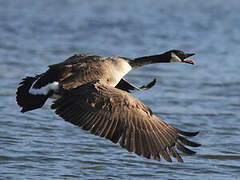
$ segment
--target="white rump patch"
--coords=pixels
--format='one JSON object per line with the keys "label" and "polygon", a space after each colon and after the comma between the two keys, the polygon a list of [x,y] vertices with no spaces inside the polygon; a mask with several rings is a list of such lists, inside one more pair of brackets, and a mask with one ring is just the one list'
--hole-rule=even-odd
{"label": "white rump patch", "polygon": [[182,61],[175,53],[171,53],[171,57],[170,62],[182,62]]}
{"label": "white rump patch", "polygon": [[32,85],[30,89],[29,88],[29,93],[35,95],[47,95],[50,90],[57,91],[59,88],[59,83],[57,82],[50,83],[45,86],[43,86],[43,87],[39,89],[33,88],[33,87],[38,80],[38,78]]}

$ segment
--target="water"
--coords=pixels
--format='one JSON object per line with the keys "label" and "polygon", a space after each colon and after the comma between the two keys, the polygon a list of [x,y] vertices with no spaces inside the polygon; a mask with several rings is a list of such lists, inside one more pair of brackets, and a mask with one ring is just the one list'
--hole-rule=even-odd
{"label": "water", "polygon": [[[240,97],[239,56],[240,32],[239,1],[203,0],[196,1],[184,0],[154,1],[156,0],[140,1],[134,0],[130,2],[126,0],[118,1],[101,0],[97,1],[57,0],[32,1],[28,0],[0,0],[0,134],[0,179],[151,179],[240,179]],[[133,95],[150,106],[154,113],[167,122],[183,130],[200,130],[200,134],[192,140],[199,142],[202,146],[195,149],[198,153],[194,156],[183,156],[185,163],[168,163],[164,161],[158,162],[139,157],[106,140],[89,134],[57,117],[50,108],[51,100],[42,109],[23,114],[19,112],[20,108],[15,104],[15,93],[20,79],[27,75],[32,75],[45,71],[48,65],[59,62],[76,53],[90,53],[105,56],[116,56],[135,57],[160,53],[171,49],[181,49],[187,52],[194,52],[198,54],[193,58],[198,65],[194,66],[186,64],[161,64],[144,67],[129,73],[126,78],[131,82],[139,86],[157,78],[157,84],[150,90],[143,92],[137,92]]]}

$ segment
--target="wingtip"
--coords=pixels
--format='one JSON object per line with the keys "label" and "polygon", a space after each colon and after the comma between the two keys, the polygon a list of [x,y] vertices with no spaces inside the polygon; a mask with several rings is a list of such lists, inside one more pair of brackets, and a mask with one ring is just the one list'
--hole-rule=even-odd
{"label": "wingtip", "polygon": [[192,137],[193,136],[197,136],[195,135],[199,134],[200,131],[192,132],[183,131],[178,129],[176,129],[179,134],[186,136]]}
{"label": "wingtip", "polygon": [[152,81],[146,85],[141,86],[139,89],[142,90],[147,90],[153,87],[156,83],[156,78],[154,78],[153,81]]}
{"label": "wingtip", "polygon": [[201,144],[191,141],[179,135],[178,139],[184,144],[192,147],[197,147],[201,146]]}
{"label": "wingtip", "polygon": [[176,146],[178,150],[184,153],[189,155],[193,155],[197,153],[196,152],[187,148],[184,146],[179,142],[175,144],[177,145]]}

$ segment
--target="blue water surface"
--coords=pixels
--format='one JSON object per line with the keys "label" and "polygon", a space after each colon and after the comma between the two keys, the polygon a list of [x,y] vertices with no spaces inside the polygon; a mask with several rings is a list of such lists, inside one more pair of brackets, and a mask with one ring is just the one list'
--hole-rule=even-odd
{"label": "blue water surface", "polygon": [[[238,0],[213,0],[209,1],[201,0],[170,0],[166,1],[152,0],[117,0],[113,1],[107,0],[43,0],[39,1],[25,0],[0,0],[0,172],[0,179],[240,179],[240,78],[239,74],[240,66],[240,18],[239,14],[240,6]],[[199,135],[191,139],[202,144],[200,148],[195,148],[197,154],[193,156],[183,156],[184,163],[148,160],[122,149],[119,145],[90,134],[66,122],[57,116],[50,108],[51,100],[41,109],[22,114],[15,101],[15,95],[18,84],[23,77],[44,72],[48,65],[59,62],[76,53],[90,53],[103,56],[113,56],[136,57],[162,53],[171,49],[181,49],[187,52],[195,52],[195,66],[179,63],[150,65],[130,72],[126,77],[129,81],[138,86],[148,83],[155,77],[157,81],[156,85],[147,91],[132,94],[149,106],[157,116],[169,123],[182,130],[195,131],[200,130]]]}

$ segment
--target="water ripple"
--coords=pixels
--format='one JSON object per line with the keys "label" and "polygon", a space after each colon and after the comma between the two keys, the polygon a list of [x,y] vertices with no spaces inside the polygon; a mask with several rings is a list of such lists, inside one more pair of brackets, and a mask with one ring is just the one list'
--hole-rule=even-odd
{"label": "water ripple", "polygon": [[[175,0],[160,2],[152,0],[146,1],[99,1],[51,0],[34,1],[28,0],[21,1],[13,0],[11,1],[1,1],[0,12],[0,88],[0,145],[0,179],[67,179],[205,179],[239,179],[240,141],[240,117],[239,44],[240,24],[238,18],[239,10],[238,1],[231,1],[224,3],[217,0],[207,1],[202,0],[196,1],[185,0],[180,3]],[[20,113],[15,101],[15,95],[18,84],[24,76],[37,74],[46,70],[48,65],[59,62],[76,53],[89,53],[106,56],[119,56],[134,57],[157,54],[170,49],[180,49],[198,54],[193,58],[197,63],[196,67],[180,63],[150,65],[131,72],[126,78],[135,85],[140,86],[156,78],[157,82],[155,86],[147,91],[132,94],[149,106],[158,117],[180,129],[188,131],[200,131],[199,135],[191,139],[203,145],[195,149],[198,153],[193,156],[182,155],[185,163],[181,164],[175,161],[171,164],[164,161],[158,162],[140,157],[123,149],[119,145],[90,134],[64,121],[55,115],[50,108],[50,101],[41,109],[24,114]]]}

